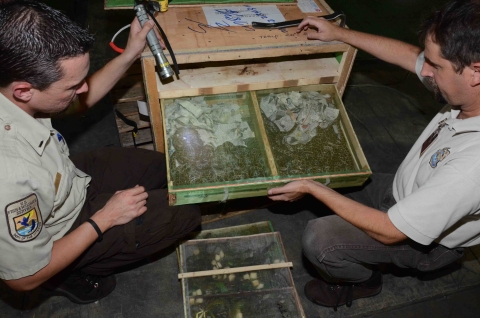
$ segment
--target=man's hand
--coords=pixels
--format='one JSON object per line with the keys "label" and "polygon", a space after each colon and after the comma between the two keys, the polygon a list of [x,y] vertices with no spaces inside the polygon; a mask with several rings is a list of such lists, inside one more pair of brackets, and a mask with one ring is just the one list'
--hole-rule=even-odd
{"label": "man's hand", "polygon": [[122,54],[126,54],[135,60],[140,57],[145,47],[146,43],[146,39],[147,35],[153,27],[162,48],[165,48],[161,38],[155,26],[154,21],[150,20],[144,24],[143,28],[141,27],[139,22],[137,18],[135,17],[130,26],[130,31],[128,41],[125,50]]}
{"label": "man's hand", "polygon": [[[131,24],[129,38],[124,52],[111,61],[101,69],[96,72],[86,80],[89,87],[88,92],[79,95],[81,107],[85,108],[92,107],[108,93],[125,73],[128,69],[141,55],[145,47],[147,34],[154,27],[154,23],[151,19],[141,28],[138,19],[135,17]],[[156,33],[158,38],[160,39],[158,33]],[[159,43],[164,47],[162,42]]]}
{"label": "man's hand", "polygon": [[148,208],[145,206],[148,195],[144,187],[136,185],[136,187],[116,192],[108,201],[105,206],[91,217],[97,224],[103,232],[104,232],[112,227],[125,224],[143,214]]}
{"label": "man's hand", "polygon": [[318,182],[311,180],[300,180],[289,183],[282,187],[270,189],[268,192],[269,197],[273,200],[294,201],[306,194],[310,194],[323,203],[340,217],[348,222],[364,231],[370,236],[384,244],[393,244],[406,239],[407,237],[395,227],[388,217],[388,214],[357,202],[340,194],[334,190]]}
{"label": "man's hand", "polygon": [[300,24],[297,29],[297,33],[304,31],[306,31],[311,28],[316,29],[316,32],[309,32],[307,35],[308,39],[314,39],[323,41],[328,42],[336,40],[339,40],[341,33],[344,29],[335,24],[328,21],[323,18],[319,17],[311,17],[311,16],[304,19]]}
{"label": "man's hand", "polygon": [[365,33],[353,30],[347,28],[343,28],[320,17],[306,17],[299,25],[297,29],[297,33],[308,30],[309,28],[316,29],[316,32],[309,32],[307,35],[308,39],[314,39],[324,41],[338,41],[346,43],[366,52],[382,60],[399,66],[411,72],[415,73],[415,67],[417,58],[422,50],[420,48],[404,42],[380,36]]}
{"label": "man's hand", "polygon": [[269,198],[275,201],[288,201],[292,202],[302,198],[305,194],[309,193],[308,183],[312,181],[306,180],[299,181],[294,181],[287,184],[281,187],[269,189],[268,194]]}

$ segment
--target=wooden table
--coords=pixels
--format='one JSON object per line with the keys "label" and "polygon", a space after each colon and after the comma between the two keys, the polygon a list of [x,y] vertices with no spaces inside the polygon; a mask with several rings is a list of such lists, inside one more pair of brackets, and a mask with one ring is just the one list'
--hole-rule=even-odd
{"label": "wooden table", "polygon": [[[148,47],[142,55],[142,72],[147,99],[155,150],[165,152],[164,130],[159,99],[202,95],[314,84],[335,84],[340,94],[343,93],[356,53],[356,49],[344,43],[338,42],[325,42],[308,40],[305,32],[298,34],[295,27],[284,29],[254,29],[248,26],[220,27],[212,27],[208,25],[201,6],[171,7],[167,12],[158,14],[157,19],[164,30],[172,47],[180,69],[180,77],[173,77],[162,83],[155,71],[155,61]],[[321,9],[322,13],[302,13],[296,4],[276,4],[286,20],[300,19],[310,15],[320,16],[334,12],[324,0],[315,0]],[[172,62],[167,50],[164,55]]]}

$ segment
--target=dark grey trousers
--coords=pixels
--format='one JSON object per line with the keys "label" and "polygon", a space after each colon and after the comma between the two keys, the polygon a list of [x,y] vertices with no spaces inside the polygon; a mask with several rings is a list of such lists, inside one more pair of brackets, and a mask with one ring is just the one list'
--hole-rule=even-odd
{"label": "dark grey trousers", "polygon": [[[443,267],[455,261],[463,256],[463,248],[451,249],[434,243],[428,246],[421,245],[409,239],[403,242],[393,245],[385,245],[367,235],[365,232],[352,225],[336,215],[332,215],[312,220],[308,223],[303,236],[303,247],[306,257],[316,266],[323,278],[330,281],[359,282],[367,280],[372,274],[371,265],[388,264],[393,264],[401,268],[410,268],[422,271],[432,271]],[[348,193],[347,196],[363,204],[386,212],[395,202],[392,193],[394,174],[373,174],[370,183],[358,191]]]}

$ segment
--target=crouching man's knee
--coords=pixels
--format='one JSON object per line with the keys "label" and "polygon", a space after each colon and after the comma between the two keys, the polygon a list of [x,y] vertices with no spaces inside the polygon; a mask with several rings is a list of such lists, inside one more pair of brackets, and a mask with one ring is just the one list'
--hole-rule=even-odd
{"label": "crouching man's knee", "polygon": [[314,265],[319,266],[323,258],[324,252],[336,245],[337,236],[339,232],[336,225],[338,217],[336,216],[328,216],[309,221],[303,235],[302,242],[303,250],[305,255]]}

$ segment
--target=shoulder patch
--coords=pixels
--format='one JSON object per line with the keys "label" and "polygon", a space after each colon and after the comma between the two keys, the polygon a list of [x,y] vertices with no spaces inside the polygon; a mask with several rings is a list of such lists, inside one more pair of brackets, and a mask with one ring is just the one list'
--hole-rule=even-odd
{"label": "shoulder patch", "polygon": [[32,194],[20,200],[7,205],[5,211],[10,235],[15,241],[22,242],[28,242],[34,240],[40,233],[43,227],[43,219],[38,204],[38,200],[36,194]]}
{"label": "shoulder patch", "polygon": [[431,157],[429,163],[432,168],[436,168],[439,162],[440,162],[447,157],[450,153],[450,149],[451,148],[447,147],[436,151]]}

